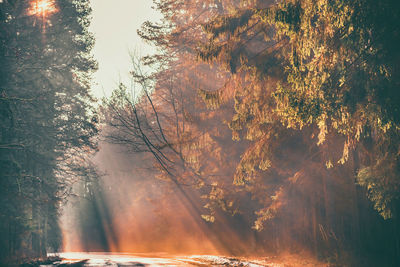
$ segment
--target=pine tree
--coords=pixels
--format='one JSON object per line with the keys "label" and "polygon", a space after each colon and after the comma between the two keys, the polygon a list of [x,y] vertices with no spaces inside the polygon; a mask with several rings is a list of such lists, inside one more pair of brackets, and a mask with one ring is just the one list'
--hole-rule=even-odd
{"label": "pine tree", "polygon": [[48,247],[57,250],[61,245],[60,230],[58,226],[58,210],[68,184],[68,175],[77,176],[84,174],[85,169],[71,160],[72,155],[86,154],[96,149],[92,139],[96,134],[95,121],[91,120],[90,110],[93,100],[89,93],[89,80],[91,72],[96,68],[96,63],[90,57],[90,50],[93,45],[93,39],[87,31],[90,11],[87,1],[50,1],[46,15],[36,13],[42,11],[31,1],[6,1],[0,4],[2,33],[1,38],[2,63],[1,86],[2,133],[0,138],[1,146],[1,180],[4,185],[1,190],[1,205],[5,207],[0,213],[2,220],[0,232],[3,237],[0,252],[2,261],[14,257],[18,258],[29,256],[44,256]]}

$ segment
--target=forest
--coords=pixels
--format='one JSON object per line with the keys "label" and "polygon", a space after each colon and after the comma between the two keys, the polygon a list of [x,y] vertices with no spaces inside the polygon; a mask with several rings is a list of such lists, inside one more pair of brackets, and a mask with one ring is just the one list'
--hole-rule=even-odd
{"label": "forest", "polygon": [[89,11],[88,1],[57,1],[57,12],[50,8],[46,13],[52,13],[51,21],[41,20],[43,8],[35,6],[35,1],[1,1],[0,6],[0,56],[1,62],[0,77],[0,112],[1,120],[0,143],[0,237],[0,262],[12,258],[43,256],[49,248],[55,250],[60,247],[62,239],[58,221],[59,209],[74,180],[90,175],[92,170],[85,159],[96,150],[95,138],[98,132],[92,104],[94,100],[90,94],[90,76],[96,68],[96,63],[89,53],[95,41],[87,30],[89,19]]}
{"label": "forest", "polygon": [[[7,263],[24,258],[45,257],[46,253],[66,250],[68,241],[60,224],[63,207],[75,206],[75,214],[69,223],[78,221],[80,249],[84,251],[199,253],[232,256],[298,255],[315,259],[323,266],[400,266],[400,52],[400,2],[392,0],[153,0],[153,6],[163,17],[158,21],[144,21],[137,34],[156,51],[149,55],[132,55],[131,84],[120,83],[110,96],[98,101],[91,93],[91,79],[98,66],[92,54],[95,38],[89,30],[91,11],[89,0],[53,0],[46,8],[37,6],[38,1],[5,0],[0,3],[0,185],[0,263]],[[102,173],[100,164],[112,166],[112,161],[126,172]],[[140,212],[133,200],[141,201]],[[291,266],[305,266],[293,261]]]}

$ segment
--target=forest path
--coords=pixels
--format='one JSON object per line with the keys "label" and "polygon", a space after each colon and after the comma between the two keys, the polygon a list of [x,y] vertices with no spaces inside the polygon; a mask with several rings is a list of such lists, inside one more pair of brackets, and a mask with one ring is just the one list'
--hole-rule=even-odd
{"label": "forest path", "polygon": [[97,253],[75,252],[70,252],[66,253],[61,253],[57,255],[65,259],[50,266],[72,266],[76,267],[83,266],[90,266],[95,267],[105,266],[109,267],[146,266],[247,266],[256,267],[261,266],[278,267],[285,266],[279,264],[269,263],[264,260],[253,260],[249,261],[226,257],[206,255],[182,256],[173,256],[163,253],[152,254],[144,253],[135,254],[123,253]]}

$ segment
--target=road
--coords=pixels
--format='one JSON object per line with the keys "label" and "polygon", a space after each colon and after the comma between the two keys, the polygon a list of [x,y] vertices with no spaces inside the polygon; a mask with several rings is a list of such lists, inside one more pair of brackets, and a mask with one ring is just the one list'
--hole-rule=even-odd
{"label": "road", "polygon": [[61,265],[62,266],[72,266],[76,267],[81,266],[88,266],[97,267],[104,266],[111,267],[144,266],[213,266],[249,266],[254,267],[263,266],[278,267],[281,265],[270,264],[266,264],[259,261],[244,261],[234,258],[204,255],[194,256],[173,256],[161,253],[155,254],[139,254],[117,253],[93,253],[72,252],[68,253],[60,253],[59,256],[64,259],[62,262],[56,262],[53,266]]}

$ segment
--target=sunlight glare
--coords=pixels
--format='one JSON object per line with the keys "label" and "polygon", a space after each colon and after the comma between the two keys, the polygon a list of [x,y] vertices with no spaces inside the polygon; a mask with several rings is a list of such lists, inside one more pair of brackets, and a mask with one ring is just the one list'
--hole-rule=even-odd
{"label": "sunlight glare", "polygon": [[57,9],[55,5],[54,0],[34,0],[36,1],[32,1],[31,4],[29,11],[29,15],[41,16],[43,18],[50,14],[54,13],[58,10]]}

